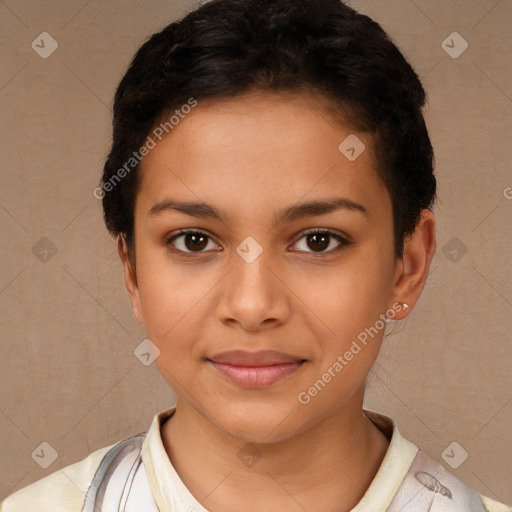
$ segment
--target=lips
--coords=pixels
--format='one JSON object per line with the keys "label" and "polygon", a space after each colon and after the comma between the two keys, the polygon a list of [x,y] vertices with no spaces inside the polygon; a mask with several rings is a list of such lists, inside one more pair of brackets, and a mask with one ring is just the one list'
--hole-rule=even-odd
{"label": "lips", "polygon": [[228,364],[238,366],[254,367],[269,366],[279,364],[295,363],[304,360],[301,358],[280,352],[267,350],[255,352],[235,351],[224,352],[210,358],[211,361],[224,364]]}
{"label": "lips", "polygon": [[306,360],[293,355],[274,351],[243,352],[245,351],[230,351],[218,354],[208,359],[208,362],[225,377],[235,384],[244,388],[255,389],[267,387],[297,372]]}

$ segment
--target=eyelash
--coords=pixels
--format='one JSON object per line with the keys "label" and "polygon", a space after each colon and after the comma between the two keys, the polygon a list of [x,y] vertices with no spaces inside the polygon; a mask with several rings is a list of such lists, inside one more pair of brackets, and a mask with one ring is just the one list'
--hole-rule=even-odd
{"label": "eyelash", "polygon": [[[312,228],[312,229],[304,231],[299,239],[293,244],[295,245],[303,238],[312,234],[324,234],[333,238],[340,243],[339,245],[333,249],[326,251],[319,252],[309,251],[298,251],[301,252],[306,252],[321,257],[331,255],[352,244],[353,243],[338,233],[338,232],[327,229],[317,228]],[[199,229],[183,229],[176,233],[170,235],[166,238],[165,243],[166,246],[172,246],[174,241],[181,236],[189,234],[197,234],[202,235],[213,241],[212,237],[207,233]],[[207,253],[204,251],[182,251],[173,247],[170,250],[181,255],[190,255]]]}

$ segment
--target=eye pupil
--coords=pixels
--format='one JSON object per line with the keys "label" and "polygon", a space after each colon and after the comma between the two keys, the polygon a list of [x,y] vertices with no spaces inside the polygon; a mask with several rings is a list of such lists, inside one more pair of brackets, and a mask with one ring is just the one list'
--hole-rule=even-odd
{"label": "eye pupil", "polygon": [[202,250],[207,244],[207,236],[200,234],[189,233],[185,235],[185,244],[187,248],[192,251],[195,249]]}
{"label": "eye pupil", "polygon": [[310,248],[316,251],[317,250],[321,251],[326,249],[329,245],[329,239],[330,235],[326,234],[321,234],[316,233],[308,235],[308,242],[313,241],[314,246]]}

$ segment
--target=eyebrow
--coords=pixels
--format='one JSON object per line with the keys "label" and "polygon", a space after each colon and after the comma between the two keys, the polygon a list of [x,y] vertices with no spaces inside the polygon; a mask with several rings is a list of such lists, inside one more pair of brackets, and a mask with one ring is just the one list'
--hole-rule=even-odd
{"label": "eyebrow", "polygon": [[[309,201],[297,204],[283,209],[279,211],[276,217],[276,223],[292,222],[301,218],[328,214],[341,209],[350,211],[359,212],[367,216],[369,215],[367,209],[362,205],[346,198],[340,197],[335,197],[322,200]],[[222,221],[229,220],[229,215],[223,210],[201,201],[195,202],[185,202],[169,199],[165,199],[153,205],[149,211],[148,216],[155,216],[168,211],[176,211],[199,218],[210,218]]]}

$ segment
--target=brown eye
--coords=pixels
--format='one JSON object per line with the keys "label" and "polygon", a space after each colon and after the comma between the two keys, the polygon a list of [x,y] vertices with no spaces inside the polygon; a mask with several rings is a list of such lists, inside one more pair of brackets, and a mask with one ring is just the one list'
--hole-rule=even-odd
{"label": "brown eye", "polygon": [[313,233],[315,234],[310,234],[306,236],[308,247],[315,251],[324,251],[329,245],[330,235],[323,233],[319,234]]}
{"label": "brown eye", "polygon": [[201,234],[193,234],[189,233],[189,234],[184,235],[184,241],[185,245],[189,250],[193,251],[197,250],[200,251],[204,249],[207,245],[207,237]]}
{"label": "brown eye", "polygon": [[[318,229],[304,233],[303,237],[294,245],[299,247],[299,251],[312,253],[316,253],[320,255],[332,253],[343,248],[344,247],[350,245],[351,242],[336,232],[328,230]],[[337,242],[337,245],[333,245],[333,241]],[[306,243],[301,243],[303,239]]]}
{"label": "brown eye", "polygon": [[191,253],[195,252],[197,253],[204,252],[204,249],[208,247],[209,242],[211,242],[215,248],[216,245],[207,234],[196,230],[189,230],[187,231],[183,231],[167,239],[166,244],[174,247],[177,252]]}

